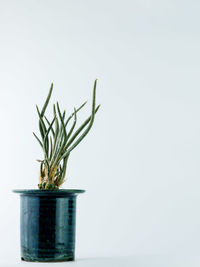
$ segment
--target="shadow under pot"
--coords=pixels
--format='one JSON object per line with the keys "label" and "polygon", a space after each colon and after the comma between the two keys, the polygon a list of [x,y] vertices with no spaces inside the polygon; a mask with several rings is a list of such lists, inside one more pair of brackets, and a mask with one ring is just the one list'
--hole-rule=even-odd
{"label": "shadow under pot", "polygon": [[79,193],[86,192],[83,190],[70,190],[60,189],[55,191],[45,190],[13,190],[13,192],[20,194],[20,226],[21,248],[21,259],[25,261],[53,262],[64,261],[73,261],[75,258],[75,238],[76,216],[76,198]]}

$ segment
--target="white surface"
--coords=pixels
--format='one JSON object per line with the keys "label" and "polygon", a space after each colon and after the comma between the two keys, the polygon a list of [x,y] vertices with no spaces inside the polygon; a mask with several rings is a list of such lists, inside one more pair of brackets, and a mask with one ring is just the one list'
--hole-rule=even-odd
{"label": "white surface", "polygon": [[12,188],[36,188],[39,164],[35,161],[43,155],[40,148],[32,135],[32,131],[37,131],[38,125],[35,103],[41,106],[47,94],[51,81],[55,83],[53,101],[59,100],[62,107],[66,107],[69,112],[88,98],[89,102],[84,114],[79,116],[79,122],[90,113],[91,95],[94,78],[99,78],[97,97],[98,101],[102,105],[91,132],[79,147],[74,150],[69,161],[66,188],[82,188],[88,191],[78,199],[76,255],[80,258],[149,254],[177,253],[191,255],[199,254],[200,242],[200,216],[199,212],[200,192],[200,39],[199,31],[200,17],[200,2],[179,0],[158,1],[132,0],[103,0],[99,1],[87,0],[42,0],[0,0],[0,130],[1,150],[0,156],[1,176],[0,196],[1,210],[0,233],[0,250],[2,262],[8,258],[14,261],[19,258],[19,197],[11,193]]}
{"label": "white surface", "polygon": [[5,263],[0,266],[5,267],[21,267],[25,266],[32,267],[37,267],[35,266],[41,267],[45,266],[52,267],[66,266],[71,267],[73,266],[78,267],[114,267],[112,266],[119,267],[161,267],[159,266],[166,267],[188,267],[190,266],[195,267],[199,267],[200,263],[200,258],[190,258],[183,256],[179,257],[171,256],[152,256],[142,255],[140,256],[125,257],[103,258],[91,258],[79,259],[74,262],[52,263],[37,263],[23,262],[13,263],[9,264]]}

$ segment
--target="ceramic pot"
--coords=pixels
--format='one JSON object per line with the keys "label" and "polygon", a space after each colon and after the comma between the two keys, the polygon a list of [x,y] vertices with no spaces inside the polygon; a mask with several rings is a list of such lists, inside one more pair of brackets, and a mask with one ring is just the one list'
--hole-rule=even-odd
{"label": "ceramic pot", "polygon": [[60,261],[73,261],[75,258],[75,238],[76,216],[76,198],[79,193],[83,193],[85,190],[70,190],[60,189],[58,190],[13,190],[13,192],[20,194],[20,226],[21,248],[21,259],[25,261],[53,262]]}

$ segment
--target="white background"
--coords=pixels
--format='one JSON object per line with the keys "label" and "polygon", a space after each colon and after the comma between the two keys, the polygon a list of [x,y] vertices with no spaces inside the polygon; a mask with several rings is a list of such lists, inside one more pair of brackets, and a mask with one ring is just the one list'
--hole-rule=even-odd
{"label": "white background", "polygon": [[37,188],[39,164],[35,160],[42,157],[42,151],[32,135],[32,131],[38,132],[38,120],[35,108],[36,103],[41,107],[48,92],[51,82],[54,82],[53,101],[59,100],[60,104],[70,114],[74,107],[88,99],[88,105],[79,117],[79,124],[90,114],[92,89],[94,80],[98,78],[97,102],[101,104],[94,126],[89,134],[71,155],[68,166],[67,181],[62,188],[75,188],[86,189],[86,193],[78,197],[76,254],[78,258],[144,255],[198,255],[200,247],[200,217],[199,213],[200,189],[200,7],[199,1],[170,0],[166,1],[125,0],[121,1],[111,0],[92,1],[36,0],[0,0],[0,7],[0,148],[1,184],[0,188],[1,218],[0,222],[1,252],[0,261],[19,259],[19,197],[10,192],[16,188]]}

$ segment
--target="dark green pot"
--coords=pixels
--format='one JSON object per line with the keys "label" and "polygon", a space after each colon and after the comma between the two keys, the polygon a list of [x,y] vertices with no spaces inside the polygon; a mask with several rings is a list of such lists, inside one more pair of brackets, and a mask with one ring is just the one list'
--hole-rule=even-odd
{"label": "dark green pot", "polygon": [[64,261],[73,261],[75,258],[75,237],[76,215],[76,198],[79,193],[83,193],[85,190],[65,190],[60,189],[55,191],[45,190],[13,190],[13,192],[20,194],[20,225],[21,247],[21,259],[27,261],[51,262]]}

